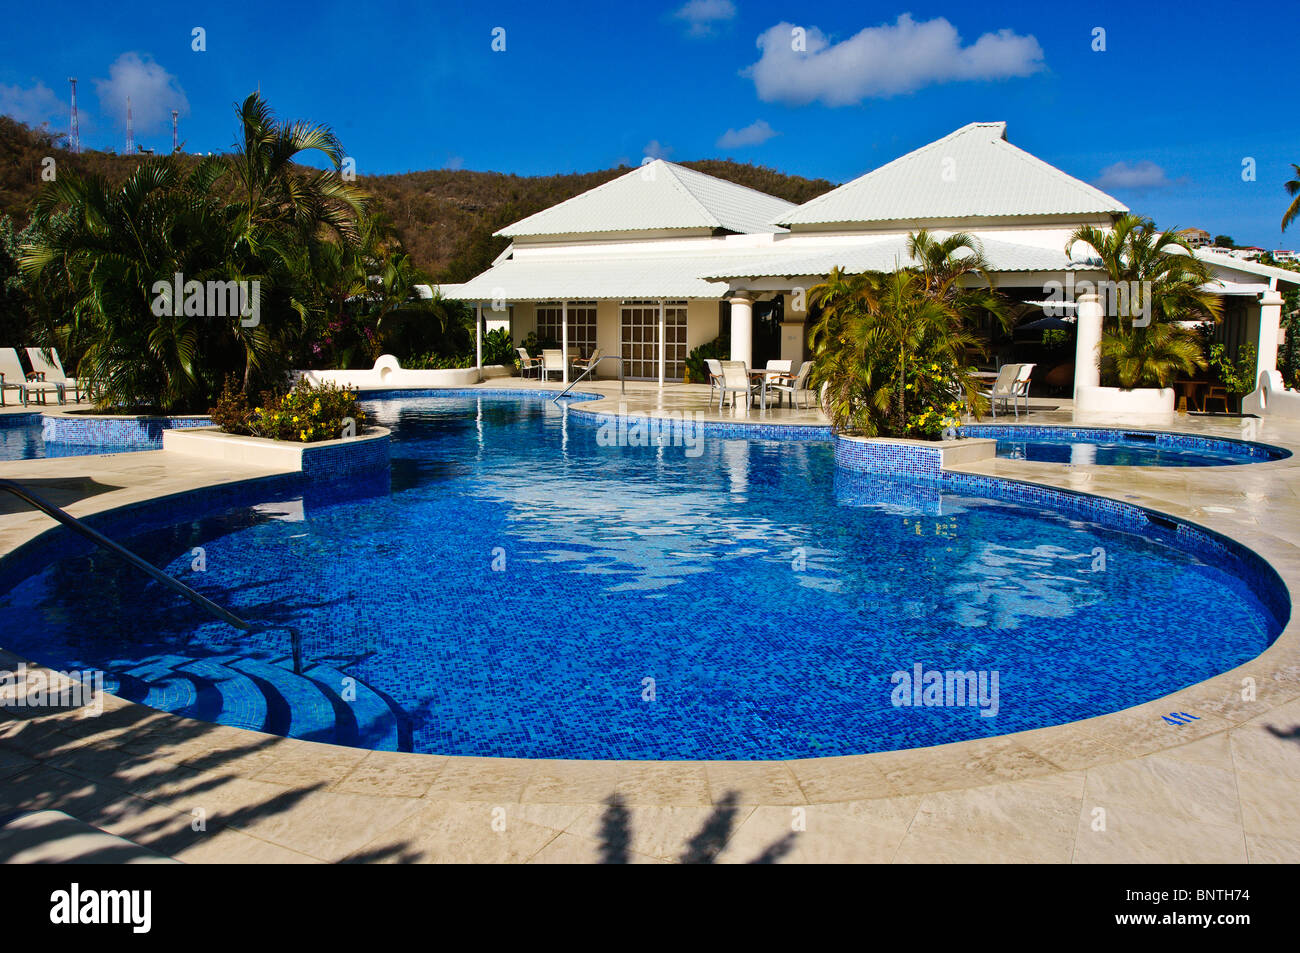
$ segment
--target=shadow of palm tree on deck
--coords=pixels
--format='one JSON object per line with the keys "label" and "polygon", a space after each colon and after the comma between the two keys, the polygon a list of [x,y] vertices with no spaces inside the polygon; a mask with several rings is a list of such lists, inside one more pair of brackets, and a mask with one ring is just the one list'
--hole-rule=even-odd
{"label": "shadow of palm tree on deck", "polygon": [[[727,791],[704,823],[689,841],[678,859],[682,864],[713,864],[732,836],[737,811],[738,793],[734,791]],[[606,810],[602,817],[600,836],[600,862],[606,864],[624,864],[629,862],[632,823],[631,814],[621,796],[616,794],[606,800]],[[749,864],[769,864],[778,862],[793,850],[797,836],[793,831],[766,846]]]}

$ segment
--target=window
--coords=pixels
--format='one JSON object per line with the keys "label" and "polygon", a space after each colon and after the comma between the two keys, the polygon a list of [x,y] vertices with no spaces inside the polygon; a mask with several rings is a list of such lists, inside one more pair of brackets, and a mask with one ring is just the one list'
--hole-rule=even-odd
{"label": "window", "polygon": [[[621,347],[625,376],[634,379],[659,379],[659,301],[624,301],[620,309]],[[687,303],[683,301],[665,302],[666,379],[679,380],[684,377],[687,348]]]}
{"label": "window", "polygon": [[[583,357],[588,357],[596,346],[597,310],[595,302],[569,302],[567,311],[568,325],[568,344],[571,349],[578,349]],[[558,346],[563,340],[563,310],[560,302],[542,302],[537,305],[536,314],[537,327],[536,332],[539,341],[554,341]]]}

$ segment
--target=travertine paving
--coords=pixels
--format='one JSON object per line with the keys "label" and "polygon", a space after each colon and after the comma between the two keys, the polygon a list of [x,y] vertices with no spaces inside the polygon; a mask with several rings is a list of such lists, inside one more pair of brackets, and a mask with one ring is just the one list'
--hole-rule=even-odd
{"label": "travertine paving", "polygon": [[[0,707],[0,815],[51,808],[185,862],[1055,862],[1299,862],[1300,852],[1300,630],[1293,621],[1269,650],[1248,665],[1147,705],[1071,724],[941,747],[848,757],[765,763],[580,762],[469,758],[375,752],[290,740],[183,719],[109,697],[102,717]],[[1248,544],[1272,563],[1294,591],[1300,578],[1300,457],[1282,461],[1196,470],[1074,467],[995,459],[967,469],[1125,499],[1200,523]],[[217,483],[270,475],[240,467],[218,467],[160,452],[0,464],[0,477],[28,480],[78,515]],[[1300,450],[1300,423],[1178,417],[1163,428],[1246,437]],[[704,408],[708,388],[627,384],[629,412],[704,411],[716,419],[736,419]],[[0,555],[48,528],[49,521],[0,500]],[[1068,402],[1042,401],[1025,422],[1069,423]],[[579,386],[610,398],[583,409],[618,411],[618,382]],[[768,410],[763,419],[819,423],[817,412]],[[1173,726],[1159,716],[1172,710],[1191,712],[1200,720]],[[0,652],[0,669],[12,669],[21,660]]]}

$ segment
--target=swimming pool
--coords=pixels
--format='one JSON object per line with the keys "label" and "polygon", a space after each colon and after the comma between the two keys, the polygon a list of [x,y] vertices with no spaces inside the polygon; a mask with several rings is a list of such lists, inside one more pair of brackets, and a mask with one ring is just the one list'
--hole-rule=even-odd
{"label": "swimming pool", "polygon": [[1291,456],[1288,450],[1251,441],[1153,431],[1031,426],[970,425],[962,428],[963,435],[997,439],[996,453],[999,457],[1051,463],[1128,466],[1192,467],[1237,465],[1282,459]]}
{"label": "swimming pool", "polygon": [[[1193,684],[1255,657],[1278,635],[1289,608],[1249,570],[1175,544],[1174,536],[1096,523],[1078,513],[1043,509],[973,483],[906,482],[835,470],[827,442],[747,439],[705,432],[697,454],[693,446],[611,446],[582,408],[526,397],[421,397],[367,403],[379,423],[394,429],[391,478],[380,486],[302,488],[280,482],[244,487],[235,499],[189,512],[170,502],[154,514],[163,524],[134,532],[128,545],[246,619],[294,625],[301,631],[306,668],[297,675],[283,630],[248,636],[215,622],[100,553],[69,552],[0,597],[5,646],[58,668],[98,668],[110,672],[109,687],[132,699],[209,720],[312,739],[460,755],[582,759],[779,759],[896,750],[1062,723],[1124,708]],[[971,672],[970,696],[939,692],[939,704],[927,704],[934,677]],[[148,527],[141,516],[121,517],[121,527]],[[340,706],[340,685],[355,697]]]}

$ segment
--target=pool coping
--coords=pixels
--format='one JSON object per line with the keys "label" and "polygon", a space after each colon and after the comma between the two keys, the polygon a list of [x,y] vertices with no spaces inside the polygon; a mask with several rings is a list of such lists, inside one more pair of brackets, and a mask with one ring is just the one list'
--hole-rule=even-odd
{"label": "pool coping", "polygon": [[[275,761],[328,790],[345,790],[361,761],[371,765],[373,786],[399,785],[403,776],[434,771],[448,783],[431,785],[422,798],[531,805],[589,803],[614,790],[633,804],[669,808],[697,803],[699,778],[715,804],[723,787],[739,790],[747,803],[775,806],[856,802],[973,788],[1058,775],[1144,757],[1239,728],[1300,698],[1300,624],[1295,611],[1272,645],[1253,660],[1214,677],[1141,705],[1060,725],[929,747],[867,754],[771,761],[603,761],[503,758],[377,752],[273,736],[249,730],[207,725],[203,743],[154,748],[182,765],[209,756],[215,748],[230,751],[237,775],[251,781],[280,776],[261,757],[241,760],[237,752],[251,746],[273,750]],[[1219,534],[1254,552],[1277,572],[1290,593],[1300,592],[1300,547],[1269,530],[1266,509],[1256,528],[1246,529],[1201,508],[1131,485],[1131,471],[1142,468],[1047,464],[999,459],[954,467],[951,472],[1010,479],[1134,504]],[[0,749],[17,741],[25,757],[66,759],[74,767],[81,757],[104,757],[103,747],[132,749],[144,743],[137,733],[160,739],[187,736],[190,720],[111,697],[105,718],[88,720],[62,712],[25,721],[40,733],[23,742],[14,722],[0,719]],[[114,500],[115,492],[93,497],[72,509],[80,516],[275,475],[278,471],[239,472],[228,470],[191,474],[183,487],[163,493],[136,486],[129,501]],[[1154,481],[1176,492],[1188,478],[1211,471],[1231,470],[1265,476],[1300,470],[1300,438],[1287,438],[1292,457],[1240,467],[1175,468],[1168,479]],[[0,534],[0,557],[57,527],[26,519]],[[70,457],[8,463],[0,473],[10,477],[16,465],[88,460]],[[1161,717],[1177,710],[1196,715],[1193,722],[1172,725]],[[1242,678],[1254,678],[1256,697],[1243,698]],[[0,649],[0,658],[12,664],[21,659]],[[129,456],[166,455],[167,451],[142,451]],[[1290,485],[1278,482],[1293,503]]]}

